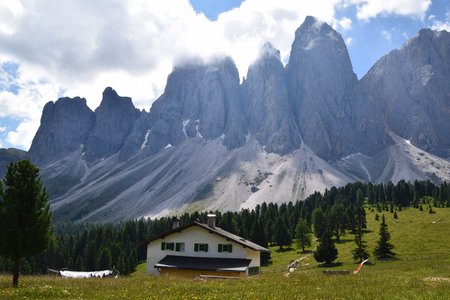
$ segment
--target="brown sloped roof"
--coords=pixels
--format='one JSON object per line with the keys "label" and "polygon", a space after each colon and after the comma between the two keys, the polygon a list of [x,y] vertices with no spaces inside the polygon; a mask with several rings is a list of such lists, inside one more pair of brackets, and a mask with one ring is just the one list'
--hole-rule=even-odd
{"label": "brown sloped roof", "polygon": [[165,232],[157,235],[151,238],[144,243],[148,244],[153,241],[164,238],[174,233],[181,232],[186,229],[193,226],[197,226],[208,231],[208,232],[217,234],[227,239],[235,242],[242,245],[242,246],[247,247],[256,251],[265,252],[269,252],[269,250],[257,244],[238,236],[231,233],[218,227],[211,228],[207,224],[203,224],[199,222],[194,221],[194,222],[188,224]]}

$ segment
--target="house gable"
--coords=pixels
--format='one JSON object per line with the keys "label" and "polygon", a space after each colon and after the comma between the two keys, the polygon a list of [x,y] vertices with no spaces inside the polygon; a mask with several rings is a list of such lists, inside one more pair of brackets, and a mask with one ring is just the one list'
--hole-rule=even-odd
{"label": "house gable", "polygon": [[187,225],[177,228],[171,230],[155,236],[146,242],[148,244],[154,240],[163,239],[171,235],[176,233],[180,233],[189,228],[196,226],[211,233],[216,234],[223,237],[228,241],[233,241],[238,244],[241,244],[242,246],[250,248],[256,251],[265,252],[269,252],[269,250],[248,240],[242,238],[218,227],[211,228],[208,225],[197,222],[193,222]]}
{"label": "house gable", "polygon": [[174,256],[211,258],[234,259],[249,259],[248,267],[259,267],[260,263],[260,249],[268,251],[267,249],[238,237],[219,228],[211,228],[204,224],[194,222],[194,223],[175,229],[159,235],[149,240],[147,250],[147,273],[155,275],[159,275],[160,262],[167,256],[173,257]]}

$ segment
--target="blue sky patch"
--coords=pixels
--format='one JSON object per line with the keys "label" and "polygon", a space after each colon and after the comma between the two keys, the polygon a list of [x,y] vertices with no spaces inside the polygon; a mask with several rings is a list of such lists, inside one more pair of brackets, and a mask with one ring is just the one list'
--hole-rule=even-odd
{"label": "blue sky patch", "polygon": [[228,11],[236,7],[239,7],[243,0],[219,0],[221,1],[213,0],[190,0],[190,2],[196,12],[200,12],[204,13],[207,18],[212,21],[215,21],[222,12]]}
{"label": "blue sky patch", "polygon": [[20,88],[16,81],[17,81],[19,64],[11,62],[5,62],[0,65],[0,91],[8,91],[16,95],[19,93]]}

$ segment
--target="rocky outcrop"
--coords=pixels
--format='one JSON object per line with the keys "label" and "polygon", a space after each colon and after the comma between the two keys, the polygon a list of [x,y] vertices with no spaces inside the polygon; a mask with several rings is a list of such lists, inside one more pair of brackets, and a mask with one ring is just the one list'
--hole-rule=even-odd
{"label": "rocky outcrop", "polygon": [[41,124],[33,140],[29,153],[33,160],[41,164],[59,159],[79,149],[86,141],[95,123],[95,115],[86,104],[86,99],[77,97],[73,98],[59,98],[56,102],[50,102],[46,104],[43,110],[41,120]]}
{"label": "rocky outcrop", "polygon": [[151,149],[149,153],[156,153],[168,145],[177,145],[188,138],[198,137],[207,140],[212,140],[223,136],[223,143],[230,149],[242,146],[245,142],[245,129],[242,115],[241,100],[238,71],[230,58],[223,58],[208,64],[197,62],[176,67],[173,72],[169,75],[167,85],[163,94],[152,106],[150,113],[152,126],[149,131],[147,146]]}
{"label": "rocky outcrop", "polygon": [[277,153],[283,155],[291,152],[295,149],[298,149],[301,144],[301,138],[292,113],[293,109],[292,105],[289,100],[286,76],[285,71],[280,59],[280,52],[269,43],[267,43],[262,47],[259,59],[249,67],[247,78],[243,84],[243,91],[244,113],[249,132],[264,148],[268,152]]}
{"label": "rocky outcrop", "polygon": [[95,124],[86,144],[85,153],[88,160],[102,159],[118,152],[124,145],[125,140],[132,130],[134,123],[138,118],[140,113],[134,106],[130,97],[120,97],[115,90],[109,87],[103,91],[103,98],[100,105],[95,111]]}
{"label": "rocky outcrop", "polygon": [[398,50],[393,51],[379,60],[361,81],[362,88],[366,91],[370,101],[376,104],[376,112],[380,123],[384,124],[399,135],[411,141],[415,145],[425,150],[444,157],[450,157],[450,110],[449,106],[450,92],[450,33],[443,31],[433,31],[429,29],[423,29],[417,35],[407,42]]}
{"label": "rocky outcrop", "polygon": [[354,152],[367,152],[379,150],[381,145],[361,143],[361,139],[367,132],[363,119],[359,114],[358,101],[364,100],[359,95],[357,78],[353,71],[351,63],[346,46],[340,34],[333,30],[329,25],[318,20],[313,17],[307,17],[304,22],[296,32],[287,69],[287,73],[289,93],[294,107],[296,120],[304,142],[321,157],[328,160],[336,159]]}

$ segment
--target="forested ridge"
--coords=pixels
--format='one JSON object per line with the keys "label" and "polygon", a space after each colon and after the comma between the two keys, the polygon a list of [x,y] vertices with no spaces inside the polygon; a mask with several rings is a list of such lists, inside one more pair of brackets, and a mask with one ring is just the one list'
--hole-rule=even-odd
{"label": "forested ridge", "polygon": [[[424,213],[433,213],[433,207],[450,207],[450,185],[446,183],[436,185],[429,181],[417,181],[409,183],[402,180],[395,184],[350,183],[343,187],[334,187],[322,193],[316,192],[303,201],[296,200],[285,204],[264,203],[251,210],[246,209],[238,212],[214,212],[217,216],[217,226],[264,246],[277,245],[281,247],[290,245],[295,234],[295,229],[299,219],[303,219],[313,228],[316,235],[320,237],[312,216],[319,211],[323,212],[326,228],[338,242],[340,236],[349,232],[354,232],[357,220],[361,215],[361,208],[371,209],[380,212],[384,211],[394,214],[399,210],[408,207],[424,210]],[[116,268],[123,275],[133,272],[138,264],[146,260],[146,240],[153,236],[171,228],[173,217],[165,217],[157,219],[142,219],[124,221],[116,224],[66,223],[57,223],[53,225],[54,238],[46,251],[38,255],[24,259],[21,274],[42,274],[48,272],[48,268],[87,271]],[[181,225],[197,220],[205,224],[207,212],[178,215]],[[0,272],[8,272],[11,266],[10,262],[0,256]],[[265,256],[262,260],[266,263],[270,261],[270,256]]]}

